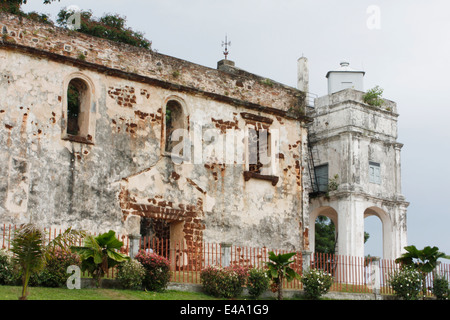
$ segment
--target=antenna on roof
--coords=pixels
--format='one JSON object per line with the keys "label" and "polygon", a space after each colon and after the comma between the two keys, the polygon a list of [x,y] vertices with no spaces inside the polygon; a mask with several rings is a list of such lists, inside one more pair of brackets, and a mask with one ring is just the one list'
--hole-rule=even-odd
{"label": "antenna on roof", "polygon": [[222,41],[222,47],[225,47],[225,49],[223,53],[225,57],[225,61],[226,60],[229,53],[228,48],[228,46],[231,46],[231,42],[227,40],[227,34],[225,37],[225,41]]}

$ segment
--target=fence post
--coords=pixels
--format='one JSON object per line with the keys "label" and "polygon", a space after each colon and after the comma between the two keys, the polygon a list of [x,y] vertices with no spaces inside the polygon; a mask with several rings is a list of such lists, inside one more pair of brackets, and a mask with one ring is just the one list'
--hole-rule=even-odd
{"label": "fence post", "polygon": [[231,248],[232,244],[230,243],[221,243],[221,265],[222,267],[226,267],[230,265],[231,261]]}
{"label": "fence post", "polygon": [[302,273],[307,272],[309,271],[311,264],[311,258],[312,252],[310,251],[303,251],[302,254]]}
{"label": "fence post", "polygon": [[132,258],[134,258],[138,253],[140,249],[139,246],[139,242],[141,235],[131,234],[129,236],[130,241],[129,256]]}
{"label": "fence post", "polygon": [[380,259],[379,257],[371,257],[370,266],[370,277],[369,282],[371,286],[376,299],[376,300],[380,299],[380,291],[381,287],[380,278],[380,269],[379,265]]}

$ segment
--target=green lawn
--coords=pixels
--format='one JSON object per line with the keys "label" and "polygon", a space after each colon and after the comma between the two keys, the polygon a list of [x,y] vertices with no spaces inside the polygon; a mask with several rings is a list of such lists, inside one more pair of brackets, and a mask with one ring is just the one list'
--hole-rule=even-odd
{"label": "green lawn", "polygon": [[[216,300],[215,298],[202,293],[188,292],[169,290],[161,293],[132,290],[104,289],[77,289],[57,288],[31,287],[30,286],[28,300]],[[22,287],[18,286],[0,286],[0,300],[18,300],[18,298],[21,294]]]}

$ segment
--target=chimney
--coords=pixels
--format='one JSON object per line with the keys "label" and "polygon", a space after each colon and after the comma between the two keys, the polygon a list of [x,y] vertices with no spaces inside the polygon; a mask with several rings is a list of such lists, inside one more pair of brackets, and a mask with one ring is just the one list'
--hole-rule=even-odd
{"label": "chimney", "polygon": [[298,59],[297,64],[298,69],[297,70],[297,88],[301,91],[305,92],[305,93],[309,92],[309,75],[308,62],[307,58],[302,56],[302,57]]}
{"label": "chimney", "polygon": [[217,69],[220,70],[225,71],[229,71],[230,69],[235,67],[235,62],[227,59],[223,59],[219,61],[218,61],[217,65]]}

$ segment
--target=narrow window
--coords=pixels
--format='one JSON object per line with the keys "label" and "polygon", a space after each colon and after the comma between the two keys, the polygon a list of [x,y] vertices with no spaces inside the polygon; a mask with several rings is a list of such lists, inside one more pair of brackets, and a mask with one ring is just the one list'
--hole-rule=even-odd
{"label": "narrow window", "polygon": [[264,175],[272,175],[271,165],[272,167],[271,159],[272,161],[271,152],[271,138],[270,134],[267,130],[263,130],[249,129],[248,136],[249,168],[248,168],[250,172],[256,173]]}
{"label": "narrow window", "polygon": [[324,164],[326,165],[321,165],[314,168],[315,178],[315,182],[317,186],[319,192],[328,192],[328,185],[329,181],[328,174],[328,164]]}
{"label": "narrow window", "polygon": [[370,183],[381,184],[381,175],[380,164],[375,162],[370,161],[369,164],[369,181]]}
{"label": "narrow window", "polygon": [[80,113],[81,100],[81,96],[80,87],[77,87],[74,83],[73,79],[69,84],[67,92],[67,116],[68,118],[67,133],[71,135],[78,135],[80,127],[78,121]]}
{"label": "narrow window", "polygon": [[[175,146],[183,142],[182,130],[176,130],[179,129],[184,129],[184,120],[182,107],[179,102],[172,100],[167,103],[166,107],[165,126],[165,151],[169,153],[173,152]],[[177,154],[180,150],[182,155],[182,149],[177,151]]]}
{"label": "narrow window", "polygon": [[90,99],[89,88],[85,81],[78,78],[74,78],[69,83],[67,89],[67,124],[66,133],[70,136],[87,137],[89,133],[89,113]]}

